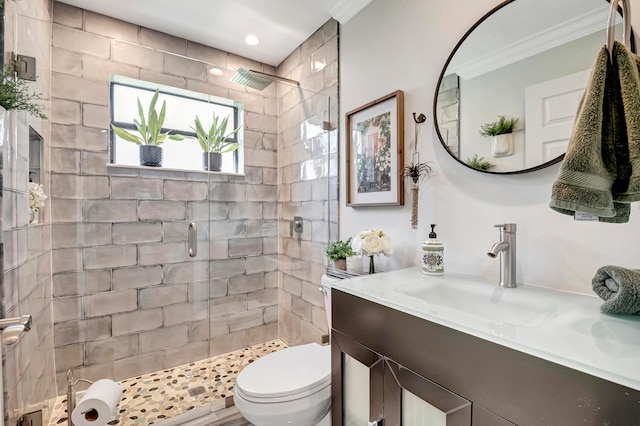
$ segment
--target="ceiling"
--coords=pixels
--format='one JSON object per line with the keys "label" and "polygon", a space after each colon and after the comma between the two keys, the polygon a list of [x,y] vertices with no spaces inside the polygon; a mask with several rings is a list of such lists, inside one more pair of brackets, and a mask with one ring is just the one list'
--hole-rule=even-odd
{"label": "ceiling", "polygon": [[[344,24],[372,0],[158,0],[57,0],[65,3],[209,46],[271,65],[277,66],[293,51],[328,20],[332,17]],[[257,36],[261,42],[255,46],[248,45],[243,41],[249,33]]]}

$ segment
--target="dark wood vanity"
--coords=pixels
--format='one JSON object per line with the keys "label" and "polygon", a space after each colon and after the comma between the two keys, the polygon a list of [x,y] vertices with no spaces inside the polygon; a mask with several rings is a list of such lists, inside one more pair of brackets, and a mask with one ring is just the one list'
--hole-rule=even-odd
{"label": "dark wood vanity", "polygon": [[420,426],[403,421],[403,388],[443,412],[442,425],[500,426],[513,424],[537,426],[546,425],[616,425],[625,426],[640,425],[640,391],[624,386],[458,331],[333,288],[332,294],[332,421],[334,426],[348,425],[344,418],[346,391],[344,376],[345,359],[350,356],[369,369],[369,422],[381,420],[380,426]]}

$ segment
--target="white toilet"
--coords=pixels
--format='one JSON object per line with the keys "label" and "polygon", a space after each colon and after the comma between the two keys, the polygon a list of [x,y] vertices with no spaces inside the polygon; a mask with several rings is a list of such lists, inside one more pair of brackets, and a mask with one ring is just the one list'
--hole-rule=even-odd
{"label": "white toilet", "polygon": [[[331,426],[330,406],[331,402],[331,346],[322,346],[316,343],[291,347],[266,355],[246,367],[239,373],[234,390],[234,403],[242,415],[255,426]],[[322,276],[322,287],[329,328],[331,328],[331,311],[330,288],[335,279],[327,276]]]}

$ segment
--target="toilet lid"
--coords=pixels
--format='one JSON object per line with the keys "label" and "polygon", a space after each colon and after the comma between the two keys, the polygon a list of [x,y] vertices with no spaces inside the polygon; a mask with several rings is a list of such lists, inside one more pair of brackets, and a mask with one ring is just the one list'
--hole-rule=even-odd
{"label": "toilet lid", "polygon": [[237,377],[236,387],[240,389],[244,395],[257,398],[274,398],[295,395],[326,386],[330,381],[331,365],[330,346],[322,346],[316,343],[291,347],[271,353],[257,360],[243,369]]}

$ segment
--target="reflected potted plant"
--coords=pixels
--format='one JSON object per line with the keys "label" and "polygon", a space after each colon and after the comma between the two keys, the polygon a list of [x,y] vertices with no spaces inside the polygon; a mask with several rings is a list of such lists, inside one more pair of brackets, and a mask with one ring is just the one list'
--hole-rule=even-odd
{"label": "reflected potted plant", "polygon": [[341,270],[346,270],[346,259],[354,255],[351,244],[351,237],[346,241],[338,241],[330,243],[327,247],[325,252],[328,258],[329,259],[334,262],[335,268]]}
{"label": "reflected potted plant", "polygon": [[239,143],[235,142],[227,141],[227,139],[237,133],[241,129],[239,127],[227,133],[228,117],[222,119],[214,114],[211,126],[206,131],[198,116],[195,117],[194,126],[190,126],[196,133],[196,137],[203,152],[203,169],[206,171],[220,171],[222,162],[222,154],[234,151],[239,148]]}
{"label": "reflected potted plant", "polygon": [[160,112],[158,113],[155,108],[159,94],[159,89],[157,89],[151,101],[146,116],[139,98],[137,100],[139,119],[133,120],[139,134],[132,133],[122,128],[111,125],[114,132],[123,140],[137,144],[140,148],[140,165],[145,166],[158,167],[162,166],[163,154],[161,145],[167,138],[173,140],[183,140],[184,136],[175,134],[170,136],[170,132],[162,132],[162,126],[164,122],[166,113],[166,101],[163,102]]}
{"label": "reflected potted plant", "polygon": [[478,154],[475,154],[473,158],[467,158],[466,162],[469,166],[478,170],[484,171],[488,171],[492,169],[495,165],[485,160],[484,157],[478,157]]}
{"label": "reflected potted plant", "polygon": [[492,152],[494,157],[500,157],[512,155],[514,150],[513,135],[514,128],[518,121],[518,118],[511,118],[507,119],[504,115],[500,115],[498,120],[490,123],[486,123],[482,125],[479,132],[482,137],[492,137]]}

